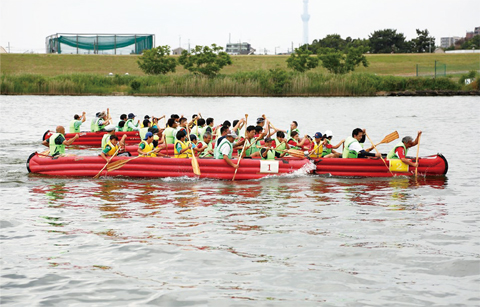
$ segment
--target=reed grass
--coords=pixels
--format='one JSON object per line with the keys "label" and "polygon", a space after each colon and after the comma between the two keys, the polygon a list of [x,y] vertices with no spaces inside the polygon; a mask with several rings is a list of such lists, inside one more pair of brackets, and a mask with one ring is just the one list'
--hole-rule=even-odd
{"label": "reed grass", "polygon": [[446,77],[436,79],[415,77],[382,76],[364,73],[337,75],[327,73],[309,72],[304,74],[279,70],[260,70],[249,72],[240,72],[228,75],[220,75],[214,78],[190,75],[144,76],[132,76],[126,75],[104,76],[93,74],[68,74],[48,77],[43,75],[33,74],[0,75],[0,92],[4,95],[12,94],[47,95],[140,95],[163,96],[371,96],[381,92],[428,90],[460,90],[464,87],[454,79]]}

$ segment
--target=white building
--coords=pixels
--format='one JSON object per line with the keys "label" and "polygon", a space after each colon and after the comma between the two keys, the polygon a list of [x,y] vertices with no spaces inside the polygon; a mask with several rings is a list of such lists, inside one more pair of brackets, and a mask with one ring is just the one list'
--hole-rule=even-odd
{"label": "white building", "polygon": [[440,46],[445,49],[445,48],[449,48],[451,46],[455,45],[455,42],[461,39],[461,37],[455,36],[453,37],[442,37],[441,40],[441,44]]}
{"label": "white building", "polygon": [[228,43],[226,46],[226,53],[227,53],[231,55],[249,55],[253,54],[256,50],[248,43],[245,42],[241,43]]}

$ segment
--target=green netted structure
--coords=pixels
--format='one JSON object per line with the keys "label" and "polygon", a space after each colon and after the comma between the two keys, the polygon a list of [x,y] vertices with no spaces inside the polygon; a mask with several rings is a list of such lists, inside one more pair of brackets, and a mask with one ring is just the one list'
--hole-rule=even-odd
{"label": "green netted structure", "polygon": [[151,34],[67,34],[58,33],[48,36],[46,39],[46,53],[71,54],[141,54],[144,50],[154,48],[155,36]]}

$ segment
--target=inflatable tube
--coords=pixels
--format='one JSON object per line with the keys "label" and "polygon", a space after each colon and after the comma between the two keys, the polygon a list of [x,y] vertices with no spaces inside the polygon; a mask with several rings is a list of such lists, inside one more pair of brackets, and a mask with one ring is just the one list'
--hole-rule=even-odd
{"label": "inflatable tube", "polygon": [[[74,141],[73,146],[89,146],[101,148],[101,142],[103,135],[108,132],[102,131],[98,132],[82,132],[78,133],[80,137]],[[132,131],[130,132],[116,132],[115,134],[121,139],[123,135],[127,135],[126,139],[125,141],[127,145],[138,145],[140,142],[140,136],[138,131]],[[42,140],[46,140],[55,132],[51,131],[46,131],[43,136]],[[74,137],[77,133],[66,133],[65,136],[67,140]]]}
{"label": "inflatable tube", "polygon": [[[111,162],[126,160],[130,160],[120,168],[109,172],[105,169],[101,176],[153,177],[161,178],[164,177],[198,177],[193,172],[190,159],[163,158],[155,158],[143,157],[134,159],[127,157],[115,157]],[[78,176],[93,177],[102,169],[106,162],[101,157],[95,156],[67,156],[55,158],[34,153],[28,159],[27,164],[27,168],[31,173],[35,173],[56,176]],[[240,180],[256,179],[268,176],[276,176],[285,174],[289,174],[304,168],[305,172],[310,172],[314,167],[313,163],[306,159],[286,158],[272,161],[266,161],[258,159],[244,159],[240,162],[240,166],[235,179]],[[198,159],[201,174],[200,178],[208,178],[228,180],[232,180],[234,173],[234,169],[223,160],[207,158],[209,159]],[[235,164],[238,161],[232,160]],[[307,165],[312,166],[303,168]]]}
{"label": "inflatable tube", "polygon": [[[385,159],[388,166],[388,168],[381,159],[353,159],[331,158],[329,159],[315,159],[314,162],[316,166],[314,173],[321,175],[359,177],[383,177],[406,176],[414,176],[415,168],[410,167],[400,170],[395,165],[391,164],[389,160]],[[418,175],[425,176],[438,176],[445,175],[448,170],[448,164],[446,158],[440,154],[419,158]]]}

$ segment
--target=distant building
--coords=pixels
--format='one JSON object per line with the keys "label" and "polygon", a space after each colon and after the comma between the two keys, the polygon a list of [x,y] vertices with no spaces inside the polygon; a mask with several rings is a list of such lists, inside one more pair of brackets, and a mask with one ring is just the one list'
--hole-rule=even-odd
{"label": "distant building", "polygon": [[186,49],[184,49],[180,47],[177,48],[172,50],[172,55],[181,55],[181,53]]}
{"label": "distant building", "polygon": [[465,39],[468,40],[474,37],[474,32],[467,32],[466,35]]}
{"label": "distant building", "polygon": [[226,46],[226,53],[230,54],[231,55],[249,55],[254,54],[256,50],[248,43],[244,42],[242,43],[228,43]]}
{"label": "distant building", "polygon": [[474,36],[480,35],[480,27],[475,27],[474,32]]}
{"label": "distant building", "polygon": [[456,42],[462,38],[455,36],[453,37],[442,37],[441,40],[441,44],[440,46],[445,49],[455,45]]}

